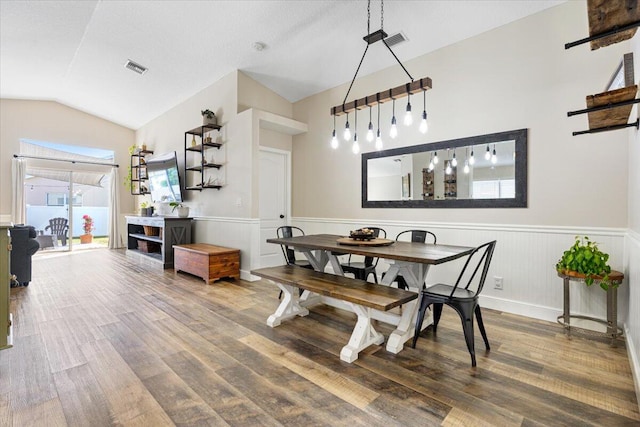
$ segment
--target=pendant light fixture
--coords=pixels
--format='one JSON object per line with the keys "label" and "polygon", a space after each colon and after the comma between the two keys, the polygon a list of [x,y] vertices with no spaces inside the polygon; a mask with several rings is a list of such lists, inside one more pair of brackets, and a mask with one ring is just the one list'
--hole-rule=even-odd
{"label": "pendant light fixture", "polygon": [[435,167],[433,157],[433,153],[431,153],[430,158],[430,164],[429,162],[428,169],[429,171],[433,171]]}
{"label": "pendant light fixture", "polygon": [[434,165],[438,164],[439,160],[437,153],[437,150],[434,155],[433,160]]}
{"label": "pendant light fixture", "polygon": [[[348,121],[348,113],[367,106],[371,109],[372,106],[381,104],[390,100],[394,103],[389,136],[394,139],[397,135],[397,121],[395,115],[395,99],[407,96],[408,100],[404,119],[404,123],[408,126],[414,122],[411,112],[410,96],[423,91],[424,107],[419,131],[426,134],[428,127],[426,121],[426,91],[431,89],[433,83],[429,77],[424,77],[418,80],[414,79],[393,51],[387,42],[388,34],[384,32],[383,26],[384,20],[384,0],[381,0],[381,26],[379,30],[370,32],[370,21],[371,15],[370,10],[371,0],[367,0],[367,35],[362,38],[367,44],[358,66],[342,103],[331,108],[331,115],[335,116],[347,114],[347,121],[345,126],[344,139],[348,142],[351,138],[351,132]],[[409,78],[410,82],[351,102],[347,102],[348,97],[370,45],[379,41],[383,43]],[[372,141],[374,136],[370,110],[370,119],[367,136],[367,141]],[[376,149],[381,149],[382,142],[378,143],[378,138],[376,138]],[[378,126],[378,137],[380,133],[380,127]]]}
{"label": "pendant light fixture", "polygon": [[[468,148],[465,148],[465,159],[463,171],[466,174],[468,174],[470,170],[469,165],[470,159],[469,161],[468,152]],[[472,152],[473,154],[473,150],[472,148]]]}
{"label": "pendant light fixture", "polygon": [[469,165],[473,166],[475,163],[474,150],[472,145],[471,149],[471,153],[469,159]]}
{"label": "pendant light fixture", "polygon": [[357,125],[357,114],[358,110],[356,109],[354,112],[355,119],[354,134],[354,138],[352,146],[352,152],[357,155],[360,151],[359,142],[358,144]]}
{"label": "pendant light fixture", "polygon": [[332,134],[331,145],[331,146],[334,150],[338,148],[339,144],[338,139],[336,136],[336,131],[335,126],[336,128],[336,124],[335,115],[334,118],[334,126]]}
{"label": "pendant light fixture", "polygon": [[[419,127],[419,131],[423,134],[426,134],[428,130],[427,116],[426,109],[426,91],[423,91],[423,106],[422,119]],[[335,128],[335,124],[334,122],[334,126]]]}
{"label": "pendant light fixture", "polygon": [[395,99],[393,99],[392,104],[393,105],[392,109],[393,113],[391,122],[390,133],[390,137],[394,140],[397,136],[397,129],[395,113]]}
{"label": "pendant light fixture", "polygon": [[456,152],[454,148],[453,157],[451,163],[451,164],[453,167],[457,167],[457,162],[458,164],[456,157]]}
{"label": "pendant light fixture", "polygon": [[446,165],[445,170],[445,174],[450,175],[452,172],[451,162],[449,153],[449,149],[447,149],[447,159],[445,162]]}
{"label": "pendant light fixture", "polygon": [[491,162],[492,164],[496,164],[497,162],[497,156],[495,147],[495,143],[493,149],[493,150],[491,158]]}
{"label": "pendant light fixture", "polygon": [[[404,125],[406,126],[410,126],[413,124],[413,120],[412,111],[410,100],[410,92],[407,90],[407,101],[406,112],[404,118]],[[409,84],[408,86],[407,84],[407,89],[408,89]]]}
{"label": "pendant light fixture", "polygon": [[374,138],[373,126],[372,121],[372,108],[373,107],[369,106],[370,119],[369,121],[367,134],[366,136],[367,142],[373,142]]}
{"label": "pendant light fixture", "polygon": [[346,122],[345,129],[343,133],[343,137],[345,141],[349,141],[351,138],[351,133],[349,123],[348,112]]}
{"label": "pendant light fixture", "polygon": [[377,133],[376,137],[375,146],[376,150],[380,151],[383,147],[383,142],[381,138],[380,119],[380,104],[378,104],[377,109]]}
{"label": "pendant light fixture", "polygon": [[487,160],[490,160],[491,156],[490,148],[488,144],[487,145],[484,157],[486,161]]}

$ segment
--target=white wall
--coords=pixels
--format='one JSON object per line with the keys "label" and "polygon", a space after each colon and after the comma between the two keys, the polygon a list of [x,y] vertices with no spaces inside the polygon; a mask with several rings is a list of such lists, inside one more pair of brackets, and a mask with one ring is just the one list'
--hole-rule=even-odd
{"label": "white wall", "polygon": [[[631,128],[628,132],[628,168],[629,172],[628,179],[628,198],[629,232],[626,240],[625,253],[625,274],[627,279],[625,285],[624,294],[628,301],[627,312],[625,313],[626,323],[625,332],[632,366],[635,374],[636,394],[640,397],[640,166],[640,136],[637,130]],[[640,35],[636,34],[631,43],[634,56],[635,68],[635,82],[638,82],[640,63]],[[637,107],[633,108],[631,121],[638,117]]]}
{"label": "white wall", "polygon": [[[413,145],[523,128],[529,128],[528,209],[362,209],[360,201],[360,156],[351,155],[350,144],[342,143],[338,150],[332,150],[329,145],[333,123],[329,108],[341,103],[347,88],[346,84],[294,103],[294,118],[309,124],[309,133],[294,137],[293,166],[294,182],[300,184],[293,194],[294,216],[329,218],[392,218],[417,221],[428,215],[429,220],[505,224],[599,227],[627,227],[627,159],[628,147],[624,131],[572,137],[570,132],[587,128],[586,116],[567,118],[567,111],[585,108],[585,96],[601,91],[625,52],[629,49],[628,44],[621,43],[591,52],[586,46],[565,50],[564,43],[584,37],[588,33],[586,2],[568,2],[558,6],[404,63],[415,78],[431,76],[434,89],[427,92],[427,107],[431,124],[429,133],[423,137],[415,126],[409,129],[400,124],[398,139],[385,138],[385,148]],[[360,98],[407,82],[399,65],[357,80],[353,87],[351,98]],[[380,117],[390,119],[391,103],[385,103]],[[361,136],[366,131],[367,119],[359,121]],[[420,99],[412,96],[413,109],[419,109]],[[396,112],[405,105],[403,98],[397,102]],[[373,151],[373,147],[362,143],[362,151]],[[339,131],[344,125],[344,116],[338,119]],[[602,168],[615,163],[615,168]],[[596,194],[599,203],[592,203]],[[327,190],[340,188],[339,192]]]}

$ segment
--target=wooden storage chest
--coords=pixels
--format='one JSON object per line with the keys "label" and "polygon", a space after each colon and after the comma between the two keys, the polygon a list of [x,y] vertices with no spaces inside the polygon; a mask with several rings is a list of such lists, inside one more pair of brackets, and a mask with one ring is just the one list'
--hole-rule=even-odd
{"label": "wooden storage chest", "polygon": [[217,246],[201,243],[194,244],[174,245],[174,268],[176,272],[180,271],[192,274],[201,278],[208,284],[225,277],[239,279],[240,254],[240,250],[231,248]]}

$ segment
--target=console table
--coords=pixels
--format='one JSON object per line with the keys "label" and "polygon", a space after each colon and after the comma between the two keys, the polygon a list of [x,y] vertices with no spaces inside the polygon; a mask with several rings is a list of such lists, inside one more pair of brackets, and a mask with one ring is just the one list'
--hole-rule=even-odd
{"label": "console table", "polygon": [[192,218],[187,218],[167,216],[155,216],[151,217],[135,215],[125,215],[127,226],[127,248],[128,252],[138,253],[154,260],[161,262],[164,269],[173,268],[174,264],[174,245],[185,244],[191,243],[191,230]]}
{"label": "console table", "polygon": [[[582,332],[599,336],[603,336],[611,338],[611,344],[613,347],[618,336],[622,336],[622,330],[617,325],[617,285],[621,284],[624,278],[623,273],[611,270],[609,277],[611,283],[606,291],[607,307],[607,319],[605,320],[588,316],[576,315],[570,315],[570,281],[584,282],[585,278],[568,275],[558,272],[558,276],[563,279],[564,287],[564,307],[563,314],[557,317],[558,323],[564,326],[565,332],[569,338],[571,334],[571,319],[580,319],[585,320],[599,324],[605,325],[606,331],[598,331],[577,326],[572,326]],[[599,285],[599,280],[595,279],[593,285]]]}

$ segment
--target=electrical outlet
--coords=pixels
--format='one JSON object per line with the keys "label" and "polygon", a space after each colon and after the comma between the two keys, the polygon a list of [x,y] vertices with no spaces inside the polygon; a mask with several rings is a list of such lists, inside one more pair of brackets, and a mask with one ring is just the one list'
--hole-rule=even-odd
{"label": "electrical outlet", "polygon": [[494,289],[503,290],[503,279],[502,277],[494,276]]}

